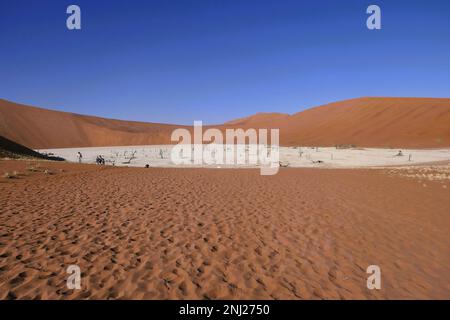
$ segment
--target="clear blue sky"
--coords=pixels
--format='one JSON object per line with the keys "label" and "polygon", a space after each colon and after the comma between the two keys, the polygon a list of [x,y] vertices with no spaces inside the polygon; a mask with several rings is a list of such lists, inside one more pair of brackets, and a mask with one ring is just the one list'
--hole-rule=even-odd
{"label": "clear blue sky", "polygon": [[[217,123],[259,112],[295,112],[332,101],[363,96],[401,96],[450,97],[450,0],[400,0],[376,1],[354,0],[269,1],[259,0],[151,0],[147,1],[117,0],[38,0],[0,0],[0,98],[54,109],[121,119],[190,124],[195,119],[210,123]],[[369,31],[366,27],[366,7],[376,3],[382,8],[382,31]],[[66,7],[77,3],[82,9],[82,31],[66,30]]]}

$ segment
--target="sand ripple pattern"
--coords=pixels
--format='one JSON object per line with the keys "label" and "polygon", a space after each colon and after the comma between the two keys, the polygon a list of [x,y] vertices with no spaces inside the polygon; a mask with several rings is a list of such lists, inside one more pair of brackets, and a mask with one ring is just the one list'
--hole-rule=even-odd
{"label": "sand ripple pattern", "polygon": [[[432,183],[426,188],[406,178],[389,176],[380,170],[338,170],[286,169],[273,176],[260,176],[258,170],[244,169],[161,169],[107,168],[70,171],[75,165],[65,164],[67,173],[19,179],[0,183],[0,299],[302,299],[369,299],[450,298],[450,191]],[[382,290],[372,292],[366,288],[366,267],[372,264],[380,265],[382,272]],[[79,265],[82,272],[82,290],[69,290],[66,286],[66,267],[71,264]]]}

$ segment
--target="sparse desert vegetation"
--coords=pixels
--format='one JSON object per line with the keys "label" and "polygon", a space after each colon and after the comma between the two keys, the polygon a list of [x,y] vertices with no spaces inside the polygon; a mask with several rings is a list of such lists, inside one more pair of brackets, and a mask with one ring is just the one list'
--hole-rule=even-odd
{"label": "sparse desert vegetation", "polygon": [[450,184],[450,164],[442,164],[440,165],[433,165],[411,166],[407,166],[395,167],[387,169],[387,174],[394,176],[398,176],[415,180],[422,183],[423,188],[428,185],[422,182],[429,181],[439,182],[442,186],[442,188],[447,189]]}

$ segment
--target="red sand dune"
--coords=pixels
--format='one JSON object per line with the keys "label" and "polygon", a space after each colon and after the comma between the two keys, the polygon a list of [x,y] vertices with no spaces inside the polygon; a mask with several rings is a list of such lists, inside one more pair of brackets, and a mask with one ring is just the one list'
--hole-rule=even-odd
{"label": "red sand dune", "polygon": [[291,117],[287,114],[281,113],[258,113],[249,117],[241,118],[230,121],[224,123],[225,126],[243,126],[250,127],[254,126],[261,127],[272,127],[274,122],[280,122],[285,120]]}
{"label": "red sand dune", "polygon": [[180,126],[174,126],[162,124],[115,120],[56,111],[21,105],[0,99],[0,134],[20,144],[36,149],[66,147],[78,147],[124,145],[163,144],[170,142],[170,132]]}
{"label": "red sand dune", "polygon": [[[266,127],[280,128],[281,145],[330,146],[338,144],[352,144],[364,147],[400,147],[421,148],[444,147],[450,146],[450,98],[377,98],[367,97],[336,102],[306,110],[292,115],[283,117],[279,114],[271,122],[265,121]],[[245,127],[257,126],[254,121],[257,115],[239,121],[239,125]]]}
{"label": "red sand dune", "polygon": [[[378,98],[368,97],[337,102],[314,108],[291,115],[276,113],[260,113],[249,117],[227,122],[223,125],[215,126],[221,129],[234,127],[251,128],[280,128],[280,144],[287,145],[332,146],[338,144],[352,144],[363,147],[398,147],[421,148],[450,147],[450,98]],[[0,135],[29,147],[38,149],[43,148],[125,145],[169,144],[172,130],[184,126],[116,120],[49,110],[17,104],[0,99]]]}

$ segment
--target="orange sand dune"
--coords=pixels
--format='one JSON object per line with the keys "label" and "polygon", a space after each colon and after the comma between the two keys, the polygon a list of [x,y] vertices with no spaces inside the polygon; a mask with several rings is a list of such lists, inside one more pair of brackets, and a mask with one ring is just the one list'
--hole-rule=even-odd
{"label": "orange sand dune", "polygon": [[170,133],[179,126],[151,123],[115,120],[56,111],[21,105],[0,99],[0,134],[16,142],[35,149],[66,147],[78,147],[124,145],[163,144],[170,144]]}
{"label": "orange sand dune", "polygon": [[[262,113],[249,117],[227,122],[216,127],[220,129],[231,128],[280,128],[280,144],[287,145],[331,146],[338,144],[352,144],[363,147],[402,147],[419,148],[450,147],[450,98],[373,98],[369,97],[342,101],[314,108],[291,115],[276,113]],[[48,110],[16,104],[5,100],[0,100],[0,134],[12,140],[31,148],[43,148],[161,144],[169,144],[171,132],[176,128],[184,126],[115,120]]]}
{"label": "orange sand dune", "polygon": [[[444,147],[450,146],[450,99],[424,98],[376,98],[368,97],[341,101],[306,110],[287,117],[274,116],[271,123],[266,121],[264,125],[280,129],[280,137],[282,145],[333,146],[337,144],[352,144],[363,147],[400,147],[421,148]],[[242,118],[238,124],[245,127],[258,126],[253,116],[246,121]]]}
{"label": "orange sand dune", "polygon": [[239,126],[250,127],[254,126],[259,127],[272,127],[274,122],[278,123],[285,120],[289,118],[289,114],[277,113],[258,113],[249,117],[237,119],[230,121],[224,123],[225,126]]}

